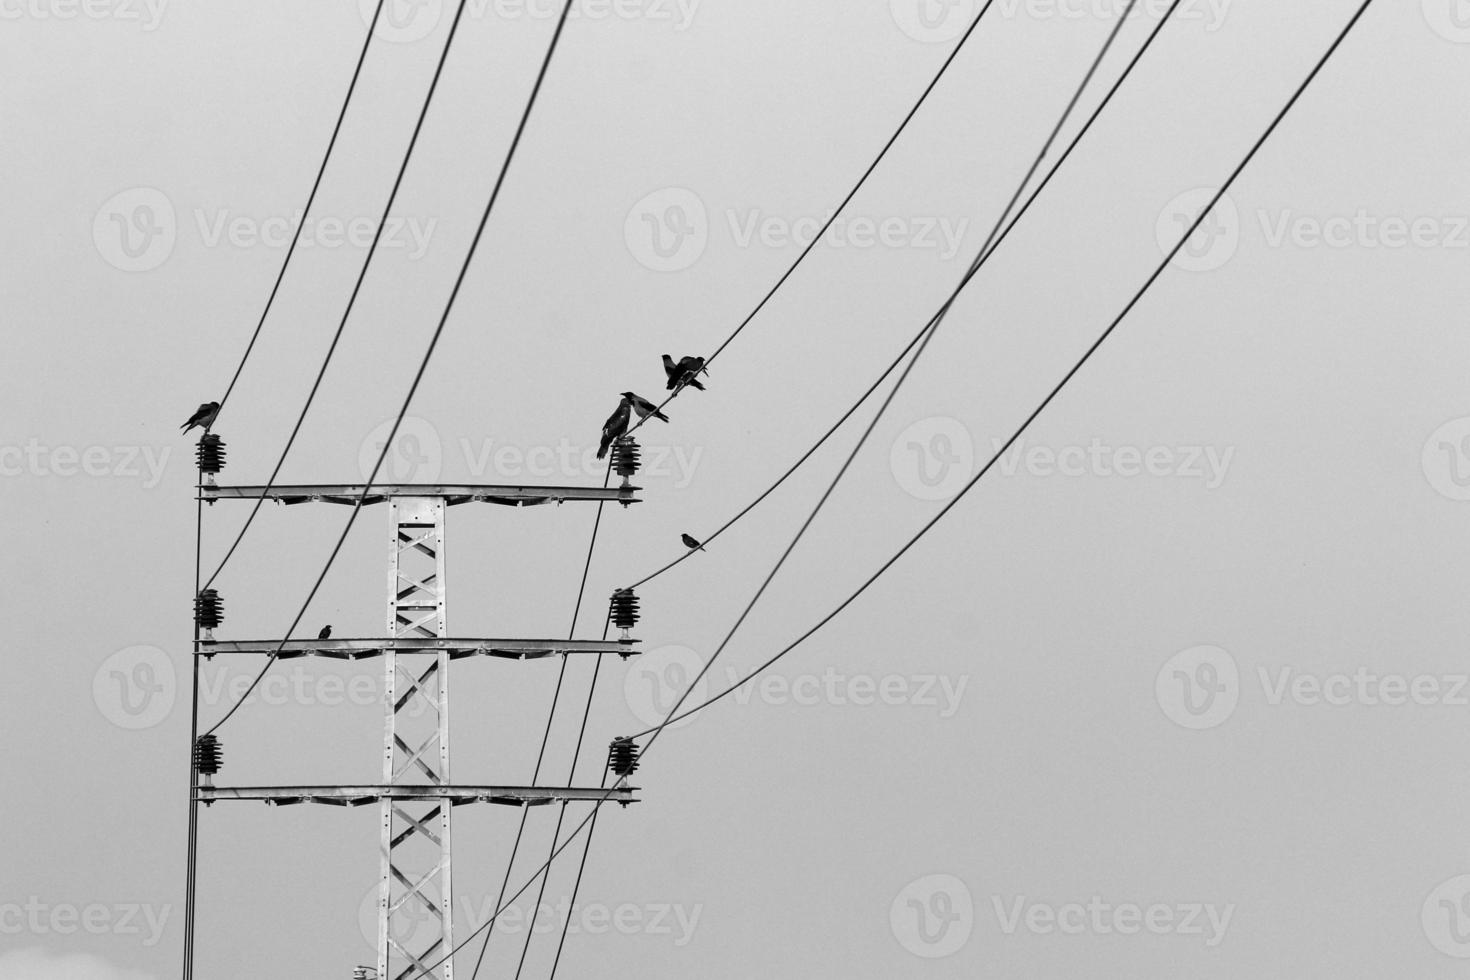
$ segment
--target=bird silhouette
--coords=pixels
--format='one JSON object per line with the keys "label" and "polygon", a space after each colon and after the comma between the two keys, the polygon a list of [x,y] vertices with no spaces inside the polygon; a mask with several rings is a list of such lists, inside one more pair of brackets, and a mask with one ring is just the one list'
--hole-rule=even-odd
{"label": "bird silhouette", "polygon": [[610,447],[614,441],[627,433],[630,424],[632,405],[625,394],[618,407],[603,427],[600,447],[597,456],[598,460],[606,458]]}
{"label": "bird silhouette", "polygon": [[330,624],[323,627],[318,634],[318,640],[326,640],[331,637],[332,627]]}
{"label": "bird silhouette", "polygon": [[662,358],[668,381],[666,390],[674,390],[681,386],[689,386],[701,391],[706,391],[705,386],[697,380],[699,373],[709,374],[704,369],[704,358],[685,357],[675,364],[670,355],[665,354]]}
{"label": "bird silhouette", "polygon": [[692,551],[693,550],[706,551],[702,543],[687,533],[680,536],[683,544]]}
{"label": "bird silhouette", "polygon": [[670,422],[669,418],[660,411],[655,404],[632,392],[623,392],[622,397],[630,403],[641,419],[646,419],[650,416],[665,422]]}
{"label": "bird silhouette", "polygon": [[194,414],[181,427],[181,431],[186,432],[197,426],[202,428],[207,432],[214,422],[220,409],[220,402],[209,402],[200,405]]}

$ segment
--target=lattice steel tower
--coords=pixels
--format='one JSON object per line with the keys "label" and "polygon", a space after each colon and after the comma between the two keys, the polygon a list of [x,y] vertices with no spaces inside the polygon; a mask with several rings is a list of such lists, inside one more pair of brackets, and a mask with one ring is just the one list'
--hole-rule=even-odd
{"label": "lattice steel tower", "polygon": [[[452,639],[447,628],[446,509],[475,501],[517,507],[574,501],[633,504],[638,490],[627,481],[615,488],[426,485],[243,487],[216,487],[212,473],[204,472],[199,490],[204,501],[267,499],[290,504],[309,502],[388,504],[390,536],[385,638],[292,640],[281,646],[280,659],[321,658],[344,660],[383,659],[385,717],[381,785],[216,787],[207,768],[199,778],[195,799],[206,804],[228,800],[260,800],[274,805],[314,803],[353,807],[378,803],[381,813],[378,911],[377,976],[381,980],[409,980],[445,959],[431,974],[444,980],[453,979],[454,919],[451,852],[453,807],[478,802],[523,806],[569,801],[635,802],[636,789],[622,781],[611,791],[598,788],[463,785],[452,782],[449,669],[453,662],[477,656],[524,660],[558,656],[615,654],[625,658],[638,652],[636,640],[594,641]],[[196,656],[210,659],[220,655],[268,657],[281,643],[216,639],[208,628],[196,646]]]}

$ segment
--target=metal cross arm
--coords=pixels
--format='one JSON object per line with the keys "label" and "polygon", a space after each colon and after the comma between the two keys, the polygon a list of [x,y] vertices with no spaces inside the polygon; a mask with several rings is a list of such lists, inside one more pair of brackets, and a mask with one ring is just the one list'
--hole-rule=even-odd
{"label": "metal cross arm", "polygon": [[195,653],[210,660],[217,655],[270,655],[280,648],[279,660],[288,660],[315,657],[331,660],[357,661],[382,657],[391,652],[405,655],[446,653],[451,661],[476,657],[489,657],[510,660],[538,660],[558,656],[614,654],[626,659],[641,653],[635,640],[591,641],[536,639],[498,639],[418,637],[376,638],[363,639],[308,639],[287,641],[283,646],[278,640],[198,641]]}
{"label": "metal cross arm", "polygon": [[378,504],[398,497],[440,498],[449,506],[478,502],[516,507],[580,501],[621,503],[625,506],[642,502],[636,495],[642,488],[632,486],[614,487],[525,486],[517,485],[422,485],[388,484],[368,486],[363,484],[319,484],[288,486],[216,486],[204,484],[199,487],[200,499],[212,504],[221,500],[244,500],[267,499],[290,505],[313,502],[355,505],[361,497],[364,505]]}
{"label": "metal cross arm", "polygon": [[262,801],[274,805],[309,803],[343,806],[358,806],[385,801],[446,801],[452,806],[483,802],[512,806],[543,805],[559,802],[596,802],[605,798],[612,803],[629,804],[639,802],[635,795],[640,790],[635,787],[604,788],[496,786],[414,785],[336,785],[280,787],[227,787],[199,786],[197,799],[207,804],[219,801],[240,800]]}

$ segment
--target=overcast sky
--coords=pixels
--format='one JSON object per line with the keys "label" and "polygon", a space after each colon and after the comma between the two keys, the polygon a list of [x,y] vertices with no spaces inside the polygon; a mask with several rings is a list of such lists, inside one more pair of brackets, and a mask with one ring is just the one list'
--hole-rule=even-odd
{"label": "overcast sky", "polygon": [[[560,975],[728,978],[1460,977],[1470,956],[1470,837],[1465,830],[1470,469],[1470,176],[1470,6],[1462,0],[1378,0],[1200,234],[1018,448],[866,596],[756,685],[663,737],[637,776],[643,803],[601,815]],[[1,590],[14,627],[1,694],[4,843],[0,843],[0,980],[158,980],[178,974],[182,941],[194,528],[192,442],[176,428],[198,403],[221,396],[263,305],[325,146],[367,27],[359,0],[0,0],[0,297],[6,344],[0,399]],[[662,394],[659,354],[709,354],[737,326],[853,184],[933,76],[978,5],[974,0],[586,0],[565,34],[513,171],[390,464],[394,479],[591,485],[602,473],[585,459],[620,391]],[[844,598],[954,494],[1126,303],[1358,7],[1348,0],[1185,0],[1103,118],[960,302],[831,503],[708,678],[712,690],[767,658]],[[605,513],[578,634],[595,639],[607,595],[679,555],[681,531],[704,538],[764,489],[862,392],[954,287],[1124,5],[1113,0],[999,0],[921,113],[824,244],[661,425],[645,428],[644,504]],[[554,25],[554,3],[470,1],[383,245],[283,480],[360,482],[436,325]],[[326,351],[450,26],[450,0],[391,0],[300,252],[217,430],[230,448],[223,483],[264,483]],[[378,811],[234,803],[201,812],[197,976],[344,977],[373,958]],[[643,588],[642,661],[604,663],[576,783],[595,785],[608,740],[650,726],[715,649],[860,432],[850,425],[780,492],[697,558]],[[466,505],[448,516],[449,622],[455,636],[565,636],[595,508],[570,504],[526,511]],[[376,782],[381,748],[380,663],[287,663],[223,729],[226,785]],[[289,624],[347,517],[344,507],[267,507],[220,579],[228,639],[277,638]],[[527,783],[558,666],[464,661],[452,670],[456,782]],[[366,509],[301,630],[382,635],[386,508]],[[456,938],[480,923],[501,882],[517,812],[477,805],[455,813]],[[592,662],[573,662],[547,759],[548,782],[565,780]],[[1143,0],[1080,109],[1090,111],[1167,5]],[[204,513],[205,572],[218,563],[248,508],[224,502]],[[249,674],[240,661],[205,670],[203,719],[212,725]],[[512,888],[546,857],[555,809],[534,811]],[[491,976],[513,972],[526,929],[517,910],[490,943]],[[576,860],[557,863],[539,928],[561,929]],[[547,974],[554,931],[534,937],[526,975]]]}

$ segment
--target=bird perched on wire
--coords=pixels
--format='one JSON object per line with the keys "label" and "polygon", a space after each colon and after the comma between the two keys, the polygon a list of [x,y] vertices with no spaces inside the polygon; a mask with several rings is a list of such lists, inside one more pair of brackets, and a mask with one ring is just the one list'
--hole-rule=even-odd
{"label": "bird perched on wire", "polygon": [[200,405],[194,414],[181,427],[181,432],[187,432],[196,426],[201,427],[207,432],[217,417],[221,406],[219,402],[208,402]]}
{"label": "bird perched on wire", "polygon": [[690,550],[706,551],[702,543],[687,533],[681,535],[682,543]]}
{"label": "bird perched on wire", "polygon": [[646,419],[650,416],[665,422],[670,422],[669,418],[660,411],[655,404],[632,392],[625,392],[621,395],[637,413],[640,419]]}
{"label": "bird perched on wire", "polygon": [[624,395],[618,407],[603,427],[600,447],[597,456],[599,460],[606,458],[610,447],[614,441],[626,434],[630,426],[632,406],[628,396]]}
{"label": "bird perched on wire", "polygon": [[670,356],[666,354],[662,358],[665,371],[668,379],[667,390],[674,390],[682,386],[688,386],[704,392],[706,387],[697,380],[701,373],[708,375],[704,358],[687,356],[675,364]]}
{"label": "bird perched on wire", "polygon": [[321,629],[318,635],[318,640],[326,640],[331,637],[332,627],[329,623]]}

